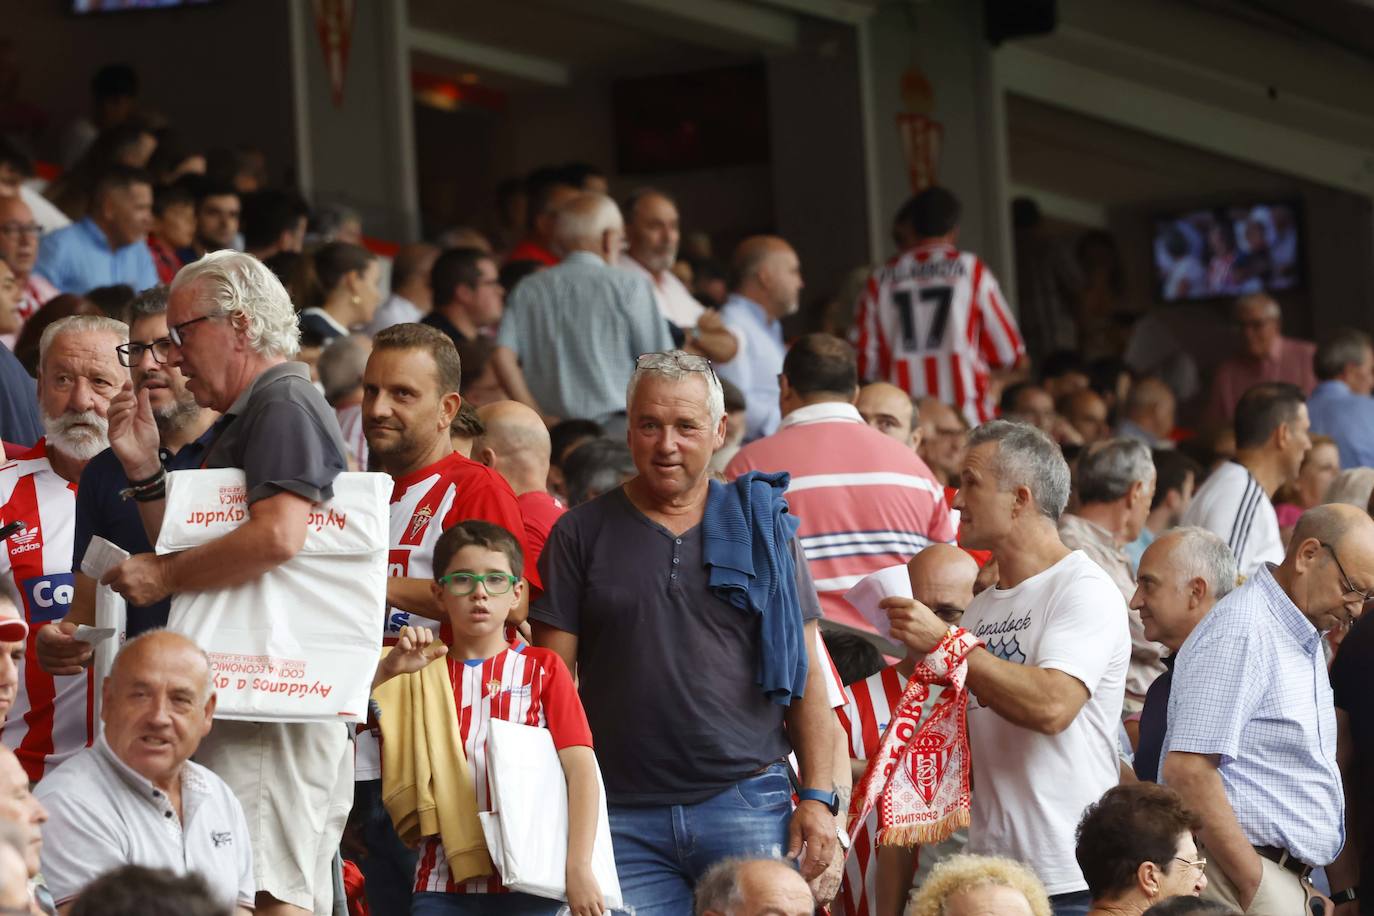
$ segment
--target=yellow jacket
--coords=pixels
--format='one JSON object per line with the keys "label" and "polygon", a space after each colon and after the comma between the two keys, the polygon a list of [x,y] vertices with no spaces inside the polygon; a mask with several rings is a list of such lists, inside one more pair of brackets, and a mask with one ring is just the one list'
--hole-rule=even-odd
{"label": "yellow jacket", "polygon": [[381,709],[382,751],[382,800],[403,842],[413,848],[423,836],[437,835],[442,842],[452,878],[456,883],[494,873],[477,812],[476,796],[463,747],[446,659],[437,659],[418,673],[398,676],[375,688],[372,695]]}

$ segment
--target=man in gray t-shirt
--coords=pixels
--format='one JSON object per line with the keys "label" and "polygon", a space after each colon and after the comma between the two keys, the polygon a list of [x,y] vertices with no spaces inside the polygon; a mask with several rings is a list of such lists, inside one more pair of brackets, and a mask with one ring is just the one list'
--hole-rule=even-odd
{"label": "man in gray t-shirt", "polygon": [[[640,357],[630,383],[628,439],[638,475],[622,486],[568,512],[554,525],[538,565],[545,590],[533,603],[530,614],[535,644],[556,650],[576,673],[606,785],[618,876],[627,904],[668,914],[691,913],[693,888],[714,862],[733,857],[794,857],[808,880],[826,868],[836,847],[834,782],[831,768],[834,726],[815,643],[819,604],[796,542],[779,544],[772,568],[785,568],[784,551],[790,549],[798,599],[775,612],[798,615],[809,663],[804,691],[784,707],[767,698],[760,683],[765,666],[786,652],[765,637],[760,615],[734,606],[712,591],[704,564],[710,456],[725,441],[724,401],[719,382],[705,359],[676,351]],[[801,800],[793,812],[786,758],[789,747],[797,752]]]}
{"label": "man in gray t-shirt", "polygon": [[[343,441],[333,414],[301,363],[288,361],[298,352],[299,333],[290,298],[276,277],[256,258],[238,252],[221,250],[183,268],[172,283],[167,318],[172,345],[167,361],[180,368],[197,403],[223,414],[212,430],[205,466],[244,469],[250,518],[234,531],[199,547],[168,555],[138,554],[121,563],[102,580],[138,606],[181,592],[211,590],[241,585],[290,560],[304,546],[310,509],[332,496],[332,482],[347,467]],[[332,899],[331,864],[352,799],[352,752],[345,726],[334,724],[220,722],[201,747],[197,758],[227,782],[242,803],[252,835],[257,914],[305,914],[330,910]],[[129,385],[110,403],[110,445],[125,469],[151,542],[156,543],[164,505],[157,430],[146,395],[136,396]]]}

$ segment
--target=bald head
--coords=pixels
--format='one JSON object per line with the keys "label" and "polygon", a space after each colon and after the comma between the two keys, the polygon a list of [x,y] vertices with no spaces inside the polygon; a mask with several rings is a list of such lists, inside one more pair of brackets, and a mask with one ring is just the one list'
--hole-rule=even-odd
{"label": "bald head", "polygon": [[957,625],[974,595],[974,584],[978,574],[978,565],[965,551],[953,545],[937,543],[926,547],[909,561],[907,565],[913,596],[931,609],[946,622]]}
{"label": "bald head", "polygon": [[885,382],[873,382],[861,388],[856,402],[856,406],[862,418],[869,426],[906,445],[913,447],[917,444],[915,439],[916,425],[919,420],[914,403],[904,390]]}
{"label": "bald head", "polygon": [[125,679],[125,681],[139,678],[145,670],[174,664],[186,666],[198,675],[198,680],[204,687],[203,700],[212,689],[208,656],[198,645],[187,637],[171,630],[153,630],[140,635],[126,642],[117,655],[110,671],[109,680]]}
{"label": "bald head", "polygon": [[1374,520],[1358,507],[1342,504],[1326,504],[1310,509],[1302,515],[1294,529],[1285,559],[1274,574],[1276,580],[1316,629],[1322,632],[1353,622],[1363,611],[1365,596],[1374,595]]}
{"label": "bald head", "polygon": [[795,313],[799,307],[799,295],[802,284],[799,258],[791,245],[782,238],[774,236],[754,236],[743,240],[736,249],[733,261],[733,286],[737,292],[764,307],[773,318],[780,318]]}
{"label": "bald head", "polygon": [[814,911],[815,903],[809,888],[796,869],[781,861],[764,859],[754,860],[727,859],[711,867],[696,886],[695,916],[809,916]]}
{"label": "bald head", "polygon": [[498,471],[511,485],[517,495],[545,489],[550,465],[551,445],[548,430],[538,413],[520,402],[505,400],[483,405],[476,411],[486,430],[474,445],[473,457]]}
{"label": "bald head", "polygon": [[1163,381],[1154,377],[1148,377],[1133,383],[1127,398],[1124,411],[1125,417],[1161,440],[1167,438],[1173,429],[1176,410],[1176,399],[1171,388]]}

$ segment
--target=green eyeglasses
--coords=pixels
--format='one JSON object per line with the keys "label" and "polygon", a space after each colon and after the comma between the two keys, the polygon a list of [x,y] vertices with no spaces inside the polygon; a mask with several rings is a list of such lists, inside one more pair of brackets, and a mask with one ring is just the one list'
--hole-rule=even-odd
{"label": "green eyeglasses", "polygon": [[520,578],[508,573],[494,572],[482,574],[463,572],[454,572],[439,578],[438,582],[453,596],[461,597],[471,595],[479,583],[483,586],[486,593],[492,596],[504,595],[510,591]]}

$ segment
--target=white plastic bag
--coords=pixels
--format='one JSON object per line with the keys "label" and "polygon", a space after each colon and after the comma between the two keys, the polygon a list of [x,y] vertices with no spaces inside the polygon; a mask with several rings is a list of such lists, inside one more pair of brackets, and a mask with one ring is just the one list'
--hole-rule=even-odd
{"label": "white plastic bag", "polygon": [[[489,852],[504,885],[514,890],[553,899],[566,900],[565,874],[568,833],[568,804],[566,780],[549,730],[493,719],[488,724],[487,755],[492,811],[478,812]],[[598,766],[598,819],[592,857],[592,870],[608,908],[623,907],[610,833],[605,793]]]}
{"label": "white plastic bag", "polygon": [[[372,677],[379,657],[384,623],[390,477],[374,473],[343,473],[334,480],[334,499],[311,509],[306,543],[293,559],[242,586],[174,595],[168,627],[191,638],[209,654],[218,696],[216,718],[256,721],[365,721]],[[166,510],[156,549],[161,554],[189,549],[225,535],[249,519],[244,474],[236,469],[174,471],[168,475]]]}

